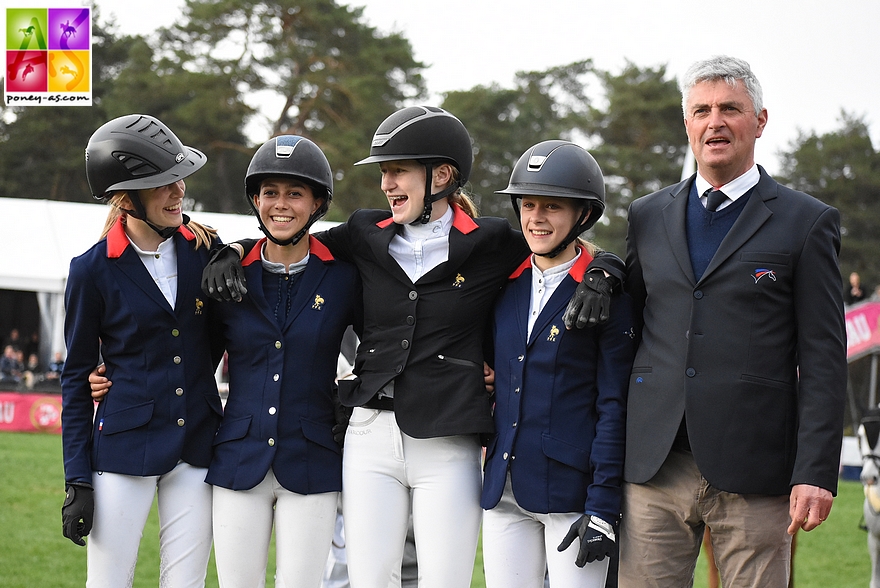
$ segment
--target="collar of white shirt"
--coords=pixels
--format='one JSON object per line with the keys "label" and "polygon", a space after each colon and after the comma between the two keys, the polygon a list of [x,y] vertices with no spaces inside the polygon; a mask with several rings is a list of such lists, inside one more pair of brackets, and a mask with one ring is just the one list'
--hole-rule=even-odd
{"label": "collar of white shirt", "polygon": [[265,255],[265,242],[261,252],[261,260],[263,269],[271,273],[278,274],[285,274],[292,275],[304,271],[309,259],[310,253],[307,252],[303,259],[290,265],[289,267],[282,263],[277,263],[269,261]]}
{"label": "collar of white shirt", "polygon": [[[754,165],[745,173],[724,185],[718,188],[728,197],[728,201],[723,202],[718,209],[720,210],[731,204],[746,193],[756,185],[760,178],[760,173],[756,164],[752,164]],[[706,204],[706,192],[714,187],[697,172],[696,181],[696,188],[704,207]]]}

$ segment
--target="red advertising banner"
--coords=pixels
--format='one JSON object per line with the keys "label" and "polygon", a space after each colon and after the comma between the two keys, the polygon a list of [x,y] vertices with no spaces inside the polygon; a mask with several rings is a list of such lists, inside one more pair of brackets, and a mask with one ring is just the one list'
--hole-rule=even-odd
{"label": "red advertising banner", "polygon": [[880,312],[880,302],[867,302],[854,307],[846,312],[847,356],[848,360],[852,361],[870,353],[880,351]]}
{"label": "red advertising banner", "polygon": [[61,433],[61,395],[0,392],[0,431]]}

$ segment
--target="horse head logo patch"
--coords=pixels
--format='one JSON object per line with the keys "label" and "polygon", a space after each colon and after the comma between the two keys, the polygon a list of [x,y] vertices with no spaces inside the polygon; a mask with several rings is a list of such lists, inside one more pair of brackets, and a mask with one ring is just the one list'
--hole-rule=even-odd
{"label": "horse head logo patch", "polygon": [[772,270],[764,268],[758,268],[754,270],[752,277],[754,278],[756,284],[763,278],[766,276],[772,281],[777,281],[776,273]]}

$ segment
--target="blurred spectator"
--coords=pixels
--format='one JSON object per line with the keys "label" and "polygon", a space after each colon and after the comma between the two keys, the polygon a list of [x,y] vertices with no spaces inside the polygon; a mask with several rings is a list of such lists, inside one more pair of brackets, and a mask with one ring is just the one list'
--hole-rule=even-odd
{"label": "blurred spectator", "polygon": [[850,305],[864,300],[868,295],[865,288],[861,285],[860,277],[857,272],[852,272],[849,277],[849,288],[844,291],[844,300],[847,305]]}
{"label": "blurred spectator", "polygon": [[34,331],[29,338],[25,343],[24,349],[25,357],[30,357],[30,355],[35,354],[39,356],[40,350],[39,348],[40,344],[39,332]]}
{"label": "blurred spectator", "polygon": [[875,301],[880,301],[880,285],[879,285],[877,286],[876,286],[874,291],[869,300],[872,301],[877,302]]}
{"label": "blurred spectator", "polygon": [[11,328],[9,335],[4,343],[4,347],[7,346],[12,346],[15,351],[23,350],[23,342],[21,339],[19,330],[16,328]]}
{"label": "blurred spectator", "polygon": [[45,376],[39,362],[38,354],[34,353],[29,354],[23,372],[23,379],[25,383],[25,387],[29,390],[33,390],[35,384],[42,382]]}
{"label": "blurred spectator", "polygon": [[60,378],[64,363],[62,352],[56,350],[53,360],[49,362],[47,369],[44,375],[45,382],[53,386],[60,386]]}
{"label": "blurred spectator", "polygon": [[4,347],[4,352],[2,358],[0,358],[0,384],[13,385],[17,388],[20,383],[24,366],[17,356],[21,352],[17,352],[13,345],[9,344]]}

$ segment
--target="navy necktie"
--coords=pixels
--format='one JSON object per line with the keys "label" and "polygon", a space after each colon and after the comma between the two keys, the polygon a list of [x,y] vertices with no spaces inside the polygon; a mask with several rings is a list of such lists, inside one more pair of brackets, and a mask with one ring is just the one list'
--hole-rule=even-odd
{"label": "navy necktie", "polygon": [[727,198],[727,197],[722,191],[713,189],[706,190],[707,199],[707,203],[706,207],[708,211],[715,212],[718,208]]}

